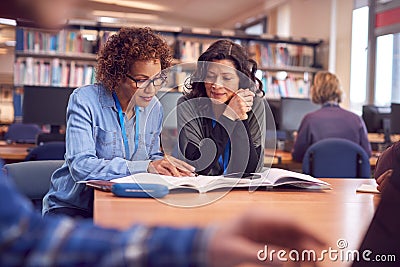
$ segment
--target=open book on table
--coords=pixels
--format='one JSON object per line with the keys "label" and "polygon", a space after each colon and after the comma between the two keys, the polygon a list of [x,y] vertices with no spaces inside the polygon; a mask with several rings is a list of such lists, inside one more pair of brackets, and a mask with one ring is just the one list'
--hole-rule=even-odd
{"label": "open book on table", "polygon": [[169,189],[186,188],[194,189],[201,193],[202,193],[222,188],[227,188],[246,187],[255,189],[261,187],[273,188],[278,186],[287,185],[293,186],[298,188],[323,190],[324,189],[331,189],[330,184],[311,176],[295,172],[277,168],[270,168],[261,173],[255,173],[248,177],[251,178],[240,178],[241,174],[233,174],[217,176],[209,176],[201,175],[194,177],[177,177],[146,173],[140,173],[111,180],[111,182],[118,183],[126,183],[161,184],[166,185]]}

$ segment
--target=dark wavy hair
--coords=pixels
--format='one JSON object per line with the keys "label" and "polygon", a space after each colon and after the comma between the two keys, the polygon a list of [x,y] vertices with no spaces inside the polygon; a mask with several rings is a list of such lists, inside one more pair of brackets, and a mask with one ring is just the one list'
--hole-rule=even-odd
{"label": "dark wavy hair", "polygon": [[[256,61],[249,57],[247,50],[242,46],[228,39],[222,39],[214,42],[210,46],[204,53],[202,53],[198,59],[197,68],[196,70],[185,83],[185,94],[188,98],[207,97],[204,83],[207,71],[208,62],[225,59],[231,61],[235,67],[237,71],[241,72],[239,86],[241,88],[248,88],[258,94],[264,94],[261,80],[256,77],[255,74],[257,70],[257,65]],[[245,76],[249,78],[242,78]]]}
{"label": "dark wavy hair", "polygon": [[172,59],[170,48],[164,39],[160,35],[155,33],[148,27],[141,28],[127,27],[123,27],[115,34],[110,36],[106,42],[101,48],[97,56],[96,77],[97,82],[102,84],[110,91],[117,87],[126,79],[126,75],[130,70],[130,68],[135,61],[140,60],[146,60],[159,59],[161,63],[161,68],[162,70],[170,67]]}

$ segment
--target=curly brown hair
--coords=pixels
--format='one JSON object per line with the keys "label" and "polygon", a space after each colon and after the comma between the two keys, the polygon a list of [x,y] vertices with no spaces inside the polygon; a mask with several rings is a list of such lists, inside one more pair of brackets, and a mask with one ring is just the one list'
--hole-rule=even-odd
{"label": "curly brown hair", "polygon": [[155,33],[148,27],[139,28],[131,27],[122,27],[117,33],[110,36],[106,42],[101,48],[97,56],[96,77],[97,82],[102,84],[111,91],[118,87],[125,79],[133,63],[137,60],[146,60],[159,59],[161,63],[161,68],[162,70],[170,67],[172,59],[170,48],[167,43],[160,35]]}

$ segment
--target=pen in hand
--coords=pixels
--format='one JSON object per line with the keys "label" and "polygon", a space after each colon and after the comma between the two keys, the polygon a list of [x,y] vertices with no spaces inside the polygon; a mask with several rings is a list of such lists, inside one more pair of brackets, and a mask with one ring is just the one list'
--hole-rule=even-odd
{"label": "pen in hand", "polygon": [[175,167],[179,170],[178,171],[184,174],[190,174],[186,176],[196,177],[200,175],[194,171],[190,171],[182,168],[180,167]]}

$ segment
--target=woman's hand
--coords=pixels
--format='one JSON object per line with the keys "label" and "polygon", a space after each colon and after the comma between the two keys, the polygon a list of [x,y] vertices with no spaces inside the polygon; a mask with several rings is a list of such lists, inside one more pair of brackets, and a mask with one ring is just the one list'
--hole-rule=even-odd
{"label": "woman's hand", "polygon": [[268,257],[265,262],[257,257],[262,256],[266,256],[265,245],[270,249],[274,249],[277,251],[285,248],[288,253],[291,250],[296,249],[300,254],[304,250],[308,250],[312,249],[319,250],[325,243],[311,231],[303,226],[295,222],[291,217],[278,213],[266,214],[260,209],[255,208],[230,221],[210,226],[213,231],[207,247],[209,266],[214,266],[223,267],[234,266],[245,263],[251,263],[260,266],[281,266],[282,263],[276,256],[273,261]]}
{"label": "woman's hand", "polygon": [[377,184],[378,184],[377,189],[377,190],[381,192],[383,189],[385,185],[388,180],[388,178],[392,175],[393,171],[391,168],[380,175],[376,180]]}
{"label": "woman's hand", "polygon": [[251,109],[253,105],[253,101],[255,94],[248,89],[239,89],[231,99],[228,105],[223,114],[225,116],[231,119],[232,120],[244,120],[248,118],[247,111],[248,113]]}
{"label": "woman's hand", "polygon": [[154,173],[163,175],[176,176],[178,177],[183,176],[195,176],[195,168],[187,163],[175,158],[171,156],[165,156],[163,159],[152,161],[149,164],[147,171],[150,173]]}

